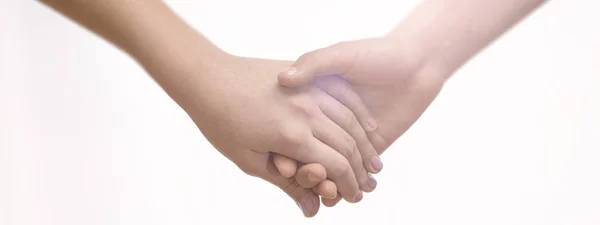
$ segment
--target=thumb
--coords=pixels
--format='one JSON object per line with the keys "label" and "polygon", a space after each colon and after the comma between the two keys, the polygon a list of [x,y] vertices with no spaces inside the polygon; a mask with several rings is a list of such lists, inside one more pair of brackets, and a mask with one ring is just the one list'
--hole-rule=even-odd
{"label": "thumb", "polygon": [[315,216],[318,212],[320,207],[320,197],[311,189],[303,188],[297,183],[295,179],[291,178],[278,177],[272,179],[269,181],[279,187],[295,201],[302,211],[305,217],[311,217]]}
{"label": "thumb", "polygon": [[288,87],[296,87],[310,83],[316,78],[320,76],[337,75],[348,78],[348,74],[357,58],[358,54],[353,48],[346,48],[342,42],[331,46],[306,53],[301,56],[289,67],[282,72],[278,74],[278,80],[280,85]]}
{"label": "thumb", "polygon": [[[316,215],[320,207],[320,197],[311,189],[304,188],[300,186],[294,177],[290,178],[286,178],[278,173],[269,172],[277,169],[273,161],[273,157],[268,157],[267,165],[267,169],[255,169],[255,176],[259,177],[269,182],[283,190],[286,194],[292,198],[301,209],[305,217],[312,217]],[[247,159],[253,159],[257,162],[264,162],[264,154],[254,152],[254,154],[247,157]]]}
{"label": "thumb", "polygon": [[267,173],[266,176],[262,177],[265,180],[277,186],[282,189],[285,193],[293,199],[302,211],[305,217],[312,217],[316,215],[320,207],[320,197],[311,189],[304,188],[299,185],[295,178],[286,178],[282,176],[274,176],[270,173]]}

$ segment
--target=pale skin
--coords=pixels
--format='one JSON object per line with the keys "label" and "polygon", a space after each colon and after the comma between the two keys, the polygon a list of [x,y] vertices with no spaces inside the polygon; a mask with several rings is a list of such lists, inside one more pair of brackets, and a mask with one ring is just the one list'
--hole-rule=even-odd
{"label": "pale skin", "polygon": [[[425,0],[408,17],[386,36],[362,40],[343,42],[304,54],[289,68],[278,75],[279,84],[289,87],[297,87],[314,82],[332,96],[344,103],[337,90],[330,89],[332,83],[340,82],[339,75],[349,82],[353,90],[357,92],[379,125],[377,131],[369,133],[369,138],[380,154],[411,127],[436,97],[446,81],[458,69],[470,59],[514,25],[545,2],[544,0]],[[293,170],[297,167],[294,161],[283,156],[275,156],[283,159],[277,159],[277,167],[283,170]],[[325,206],[333,206],[338,202],[339,198],[321,200]],[[303,176],[314,171],[300,171],[297,176]]]}
{"label": "pale skin", "polygon": [[[248,173],[265,179],[284,189],[302,208],[305,216],[314,216],[319,208],[318,197],[311,189],[327,197],[322,199],[325,206],[334,206],[342,197],[351,202],[356,202],[360,190],[373,184],[374,179],[366,172],[373,172],[372,156],[383,152],[415,122],[435,98],[448,78],[468,60],[545,1],[537,0],[426,0],[403,22],[391,33],[383,37],[341,43],[311,52],[300,57],[295,63],[233,57],[220,51],[163,9],[154,0],[145,1],[142,10],[114,5],[109,9],[102,8],[118,0],[107,0],[100,4],[93,1],[55,1],[45,0],[48,4],[116,44],[138,60],[177,103],[183,107],[209,140],[226,156]],[[226,107],[205,112],[206,106],[223,104],[208,97],[216,91],[206,85],[205,74],[230,77],[238,71],[249,71],[256,76],[250,83],[267,86],[269,91],[255,90],[245,93],[226,93],[225,99],[235,99],[250,93],[254,96],[281,95],[273,105],[283,105],[277,115],[289,115],[299,109],[307,118],[313,118],[306,108],[299,107],[329,96],[344,104],[355,117],[377,153],[363,147],[351,157],[334,147],[336,142],[327,143],[328,148],[320,148],[322,159],[306,158],[307,152],[276,152],[275,146],[301,146],[296,138],[299,133],[286,133],[274,127],[275,133],[287,142],[255,145],[242,141],[230,143],[219,135],[237,130],[219,123],[218,117],[230,110]],[[331,120],[355,140],[357,146],[368,146],[362,137],[328,116]],[[238,123],[248,124],[248,130],[253,132],[252,126],[265,126],[259,120],[249,121],[239,115],[227,115]],[[266,74],[274,74],[292,65],[278,76],[279,85],[301,89],[274,91],[276,82],[268,79]],[[360,109],[361,102],[351,101],[347,89],[356,91],[368,109]],[[142,21],[150,15],[170,15],[150,23]],[[256,165],[266,165],[292,180],[285,179]],[[333,165],[341,165],[326,160],[331,155],[347,169],[340,169]],[[312,81],[329,95],[323,95],[311,85],[304,86]],[[371,121],[369,111],[377,123],[376,129],[366,121]],[[229,150],[246,147],[245,155]],[[272,163],[268,163],[267,152],[275,152]],[[348,82],[349,87],[332,74],[343,76]],[[297,161],[309,163],[296,171]],[[287,184],[295,184],[294,191],[286,190]],[[224,64],[237,66],[224,69],[218,66]],[[108,20],[98,26],[98,17]],[[267,141],[270,134],[257,137]],[[306,118],[298,123],[312,124]],[[242,140],[248,134],[243,132],[239,136]],[[231,79],[223,78],[223,82],[230,84]],[[166,40],[177,45],[166,45]],[[339,190],[340,195],[329,194]],[[296,121],[299,116],[289,116]],[[316,129],[308,125],[304,129]],[[287,103],[294,109],[285,108]],[[172,30],[161,32],[166,27]],[[283,127],[302,126],[295,124]],[[362,170],[356,164],[363,164]],[[171,37],[169,33],[179,34]],[[354,175],[348,176],[350,170]]]}
{"label": "pale skin", "polygon": [[[211,144],[247,174],[261,178],[281,188],[298,203],[305,216],[314,216],[320,206],[318,193],[325,198],[335,199],[339,195],[352,204],[363,199],[363,191],[373,192],[375,180],[368,174],[380,172],[382,166],[377,153],[366,134],[375,131],[378,126],[355,92],[347,92],[346,101],[354,103],[348,108],[314,85],[293,89],[285,88],[277,84],[276,74],[292,64],[291,62],[239,57],[231,55],[219,49],[185,23],[160,0],[41,0],[47,5],[104,38],[126,52],[140,64],[150,75],[188,114]],[[283,155],[305,164],[299,171],[317,171],[300,178],[302,183],[312,188],[302,188],[293,176],[296,171],[281,171],[287,178],[281,175],[275,166],[272,155]]]}

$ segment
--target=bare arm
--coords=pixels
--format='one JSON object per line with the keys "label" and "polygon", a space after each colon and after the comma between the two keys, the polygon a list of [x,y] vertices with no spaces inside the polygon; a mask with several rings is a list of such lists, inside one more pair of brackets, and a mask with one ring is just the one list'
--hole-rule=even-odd
{"label": "bare arm", "polygon": [[41,2],[51,7],[109,41],[129,54],[149,71],[151,76],[181,105],[182,98],[181,94],[194,89],[185,87],[186,83],[191,79],[189,71],[181,71],[188,70],[203,71],[212,67],[217,59],[222,58],[227,54],[220,50],[200,34],[186,24],[160,0],[146,0],[140,1],[132,0],[41,0]]}
{"label": "bare arm", "polygon": [[[304,54],[293,64],[294,70],[288,70],[280,74],[279,81],[283,86],[294,87],[308,82],[319,76],[325,76],[333,74],[340,74],[356,84],[369,85],[391,84],[403,79],[408,74],[416,75],[421,73],[434,74],[443,81],[481,50],[503,34],[511,27],[546,1],[544,0],[424,0],[412,13],[391,32],[383,37],[343,42]],[[370,74],[369,78],[361,74]],[[294,71],[293,75],[287,71]],[[399,78],[399,74],[405,74]]]}
{"label": "bare arm", "polygon": [[[223,52],[184,22],[160,0],[40,0],[51,7],[109,41],[126,52],[141,64],[165,91],[187,112],[208,140],[222,153],[248,174],[260,177],[282,188],[305,209],[305,215],[312,216],[318,209],[313,203],[319,199],[311,189],[290,188],[290,180],[282,176],[277,176],[267,170],[270,164],[269,153],[276,153],[308,164],[318,163],[324,166],[326,173],[335,183],[341,195],[349,202],[359,202],[362,198],[362,192],[374,189],[371,178],[367,175],[367,168],[372,168],[371,172],[378,172],[381,168],[370,167],[371,159],[362,160],[361,152],[377,155],[357,119],[345,120],[350,134],[339,125],[341,116],[330,118],[326,116],[326,112],[334,115],[351,115],[351,111],[314,87],[285,92],[276,84],[275,73],[288,66],[289,62],[236,57]],[[363,122],[371,117],[363,105]],[[338,106],[322,111],[319,105]],[[301,112],[311,112],[310,117]],[[361,143],[358,148],[354,143]]]}
{"label": "bare arm", "polygon": [[[315,81],[321,88],[341,102],[345,102],[345,97],[330,89],[333,83],[340,79],[336,75],[342,76],[348,81],[367,105],[379,125],[376,131],[369,133],[369,138],[381,154],[416,122],[438,94],[446,81],[458,68],[528,14],[545,2],[544,0],[424,0],[411,14],[390,33],[382,37],[342,42],[304,54],[289,68],[280,73],[278,77],[280,84],[287,87],[297,87]],[[326,199],[322,202],[327,205],[335,205],[340,198],[332,200]],[[295,167],[295,164],[289,163],[288,167]]]}
{"label": "bare arm", "polygon": [[424,66],[434,67],[437,71],[442,69],[442,73],[449,75],[489,44],[500,36],[516,23],[545,2],[545,0],[426,0],[411,13],[407,19],[400,24],[389,34],[390,38],[397,40],[399,44],[411,44],[411,48],[415,48],[421,59]]}

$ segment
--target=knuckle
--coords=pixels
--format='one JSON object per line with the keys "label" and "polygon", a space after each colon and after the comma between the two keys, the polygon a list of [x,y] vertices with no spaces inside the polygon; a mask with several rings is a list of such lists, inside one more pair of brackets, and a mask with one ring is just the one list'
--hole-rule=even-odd
{"label": "knuckle", "polygon": [[301,188],[301,186],[297,181],[296,179],[288,179],[288,184],[283,187],[282,188],[283,191],[289,194],[291,194],[295,192],[298,188]]}
{"label": "knuckle", "polygon": [[298,97],[290,99],[290,106],[295,110],[303,114],[308,115],[312,113],[313,112],[313,108],[310,101],[306,101],[305,99],[300,97]]}
{"label": "knuckle", "polygon": [[348,129],[356,128],[355,127],[358,121],[356,117],[352,112],[348,111],[344,111],[341,116],[342,124]]}
{"label": "knuckle", "polygon": [[303,130],[297,126],[293,125],[285,125],[280,128],[279,132],[280,140],[287,145],[298,146],[303,145],[305,141],[305,132],[301,131]]}
{"label": "knuckle", "polygon": [[348,135],[344,135],[344,139],[343,143],[344,144],[339,147],[341,148],[336,150],[343,156],[345,160],[350,161],[348,162],[352,161],[357,157],[359,157],[359,153],[360,154],[358,150],[356,141],[351,137]]}
{"label": "knuckle", "polygon": [[332,177],[343,177],[349,174],[351,170],[350,165],[346,162],[344,160],[333,165],[330,172]]}
{"label": "knuckle", "polygon": [[348,135],[344,135],[345,143],[346,147],[345,150],[346,154],[346,158],[354,157],[356,152],[359,152],[356,150],[358,150],[356,141],[350,136]]}

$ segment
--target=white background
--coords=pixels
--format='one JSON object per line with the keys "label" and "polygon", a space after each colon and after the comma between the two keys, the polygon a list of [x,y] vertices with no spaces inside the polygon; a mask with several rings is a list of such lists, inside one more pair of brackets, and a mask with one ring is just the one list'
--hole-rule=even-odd
{"label": "white background", "polygon": [[[0,5],[0,225],[110,225],[265,224],[488,224],[550,224],[600,224],[600,18],[598,1],[574,0],[551,1],[460,70],[422,118],[384,154],[385,171],[376,176],[380,185],[359,204],[342,203],[334,209],[322,208],[317,218],[305,219],[294,203],[280,190],[261,180],[246,176],[216,151],[204,138],[184,112],[128,57],[100,39],[33,1],[1,0]],[[276,0],[233,0],[193,1],[169,1],[169,4],[188,21],[226,51],[239,55],[292,60],[304,52],[340,41],[383,34],[404,17],[420,1]]]}

